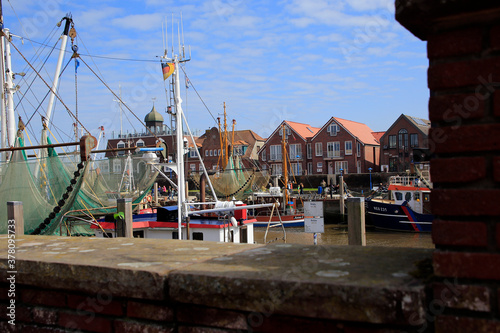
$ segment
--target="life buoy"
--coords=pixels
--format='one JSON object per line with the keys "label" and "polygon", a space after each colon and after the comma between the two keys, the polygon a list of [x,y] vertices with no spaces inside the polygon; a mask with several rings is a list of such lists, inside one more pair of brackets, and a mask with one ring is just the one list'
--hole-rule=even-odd
{"label": "life buoy", "polygon": [[147,202],[152,202],[152,196],[150,195],[149,194],[146,198]]}

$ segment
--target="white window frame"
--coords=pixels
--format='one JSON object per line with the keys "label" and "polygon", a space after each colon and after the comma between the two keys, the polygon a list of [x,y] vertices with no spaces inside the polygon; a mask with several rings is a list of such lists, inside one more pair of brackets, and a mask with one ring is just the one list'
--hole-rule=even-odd
{"label": "white window frame", "polygon": [[282,160],[282,152],[281,145],[271,145],[270,148],[270,161],[275,161]]}
{"label": "white window frame", "polygon": [[311,143],[307,143],[306,148],[307,155],[307,159],[312,159],[312,145]]}
{"label": "white window frame", "polygon": [[357,142],[357,157],[361,157],[361,143],[359,142]]}
{"label": "white window frame", "polygon": [[343,170],[343,175],[348,174],[348,162],[346,161],[336,161],[335,164],[335,172],[336,174],[340,174],[340,168],[344,169]]}
{"label": "white window frame", "polygon": [[314,174],[313,173],[313,164],[312,162],[308,162],[307,165],[307,171],[308,175]]}
{"label": "white window frame", "polygon": [[265,147],[261,153],[261,157],[262,161],[266,161],[267,159],[266,154],[266,150]]}
{"label": "white window frame", "polygon": [[317,162],[316,165],[317,170],[316,171],[317,173],[321,173],[323,172],[322,169],[323,163],[321,162]]}
{"label": "white window frame", "polygon": [[345,155],[352,155],[352,141],[345,141]]}
{"label": "white window frame", "polygon": [[327,157],[329,158],[333,158],[340,157],[340,141],[335,141],[333,142],[327,142]]}
{"label": "white window frame", "polygon": [[298,162],[296,163],[291,163],[291,174],[296,176],[301,175],[302,175],[302,164]]}
{"label": "white window frame", "polygon": [[323,156],[322,146],[322,142],[316,142],[315,145],[315,156]]}
{"label": "white window frame", "polygon": [[290,144],[289,147],[289,156],[290,160],[293,160],[302,159],[302,157],[301,144]]}

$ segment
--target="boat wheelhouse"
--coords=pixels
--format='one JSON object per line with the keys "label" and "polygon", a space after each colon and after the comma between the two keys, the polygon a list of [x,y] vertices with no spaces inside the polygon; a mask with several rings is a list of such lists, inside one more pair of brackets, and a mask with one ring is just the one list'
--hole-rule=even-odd
{"label": "boat wheelhouse", "polygon": [[430,197],[431,189],[423,184],[429,184],[419,176],[396,176],[390,178],[387,195],[383,196],[368,198],[366,203],[367,207],[367,212],[373,224],[376,228],[398,231],[421,232],[431,232],[433,217],[430,210]]}

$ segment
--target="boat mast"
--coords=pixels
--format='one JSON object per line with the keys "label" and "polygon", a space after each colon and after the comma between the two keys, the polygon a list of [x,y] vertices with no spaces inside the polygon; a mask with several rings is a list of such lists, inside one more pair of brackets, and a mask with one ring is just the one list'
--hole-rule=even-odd
{"label": "boat mast", "polygon": [[288,203],[288,180],[287,159],[287,152],[286,145],[287,141],[286,130],[286,126],[284,122],[282,125],[282,165],[283,163],[282,169],[284,180],[284,187],[283,196],[284,200],[283,205],[283,211],[285,211],[286,204]]}
{"label": "boat mast", "polygon": [[63,61],[66,50],[68,36],[70,25],[73,22],[70,15],[66,15],[58,24],[59,27],[64,19],[66,21],[64,30],[61,38],[62,40],[61,48],[59,54],[58,60],[54,76],[54,79],[48,104],[47,111],[45,119],[45,126],[48,127],[48,126],[53,109],[55,94],[58,88],[60,74]]}
{"label": "boat mast", "polygon": [[[1,148],[7,148],[7,113],[5,101],[5,59],[4,55],[5,45],[5,37],[2,32],[0,39],[0,70],[1,76],[0,81],[1,87],[1,114],[0,116],[1,120]],[[0,1],[0,30],[3,30],[4,25],[3,16],[2,2]],[[6,153],[3,152],[1,155],[0,161],[6,161]]]}
{"label": "boat mast", "polygon": [[5,64],[6,81],[7,113],[8,139],[7,146],[14,146],[15,140],[16,129],[15,122],[14,103],[13,96],[14,91],[13,80],[13,73],[12,68],[11,57],[10,42],[11,38],[9,29],[4,29],[5,41],[5,55],[6,59]]}

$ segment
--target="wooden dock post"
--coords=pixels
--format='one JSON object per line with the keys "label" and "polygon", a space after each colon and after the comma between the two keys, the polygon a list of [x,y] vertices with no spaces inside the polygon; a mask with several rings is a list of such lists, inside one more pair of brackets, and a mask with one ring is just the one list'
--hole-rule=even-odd
{"label": "wooden dock post", "polygon": [[339,177],[339,186],[340,198],[339,202],[340,206],[340,212],[342,216],[342,220],[344,221],[345,208],[344,199],[344,184],[343,177],[342,173]]}
{"label": "wooden dock post", "polygon": [[350,198],[347,198],[348,222],[348,245],[357,245],[366,246],[365,216],[365,201],[363,197],[354,197]]}
{"label": "wooden dock post", "polygon": [[133,238],[133,233],[132,202],[131,198],[121,198],[117,200],[117,213],[123,213],[124,219],[122,220],[118,220],[116,224],[116,237],[122,237]]}
{"label": "wooden dock post", "polygon": [[[15,229],[14,231],[16,236],[20,235],[24,235],[24,225],[23,206],[23,202],[19,201],[8,201],[7,204],[7,211],[8,225],[15,225]],[[13,230],[10,227],[9,230]]]}

